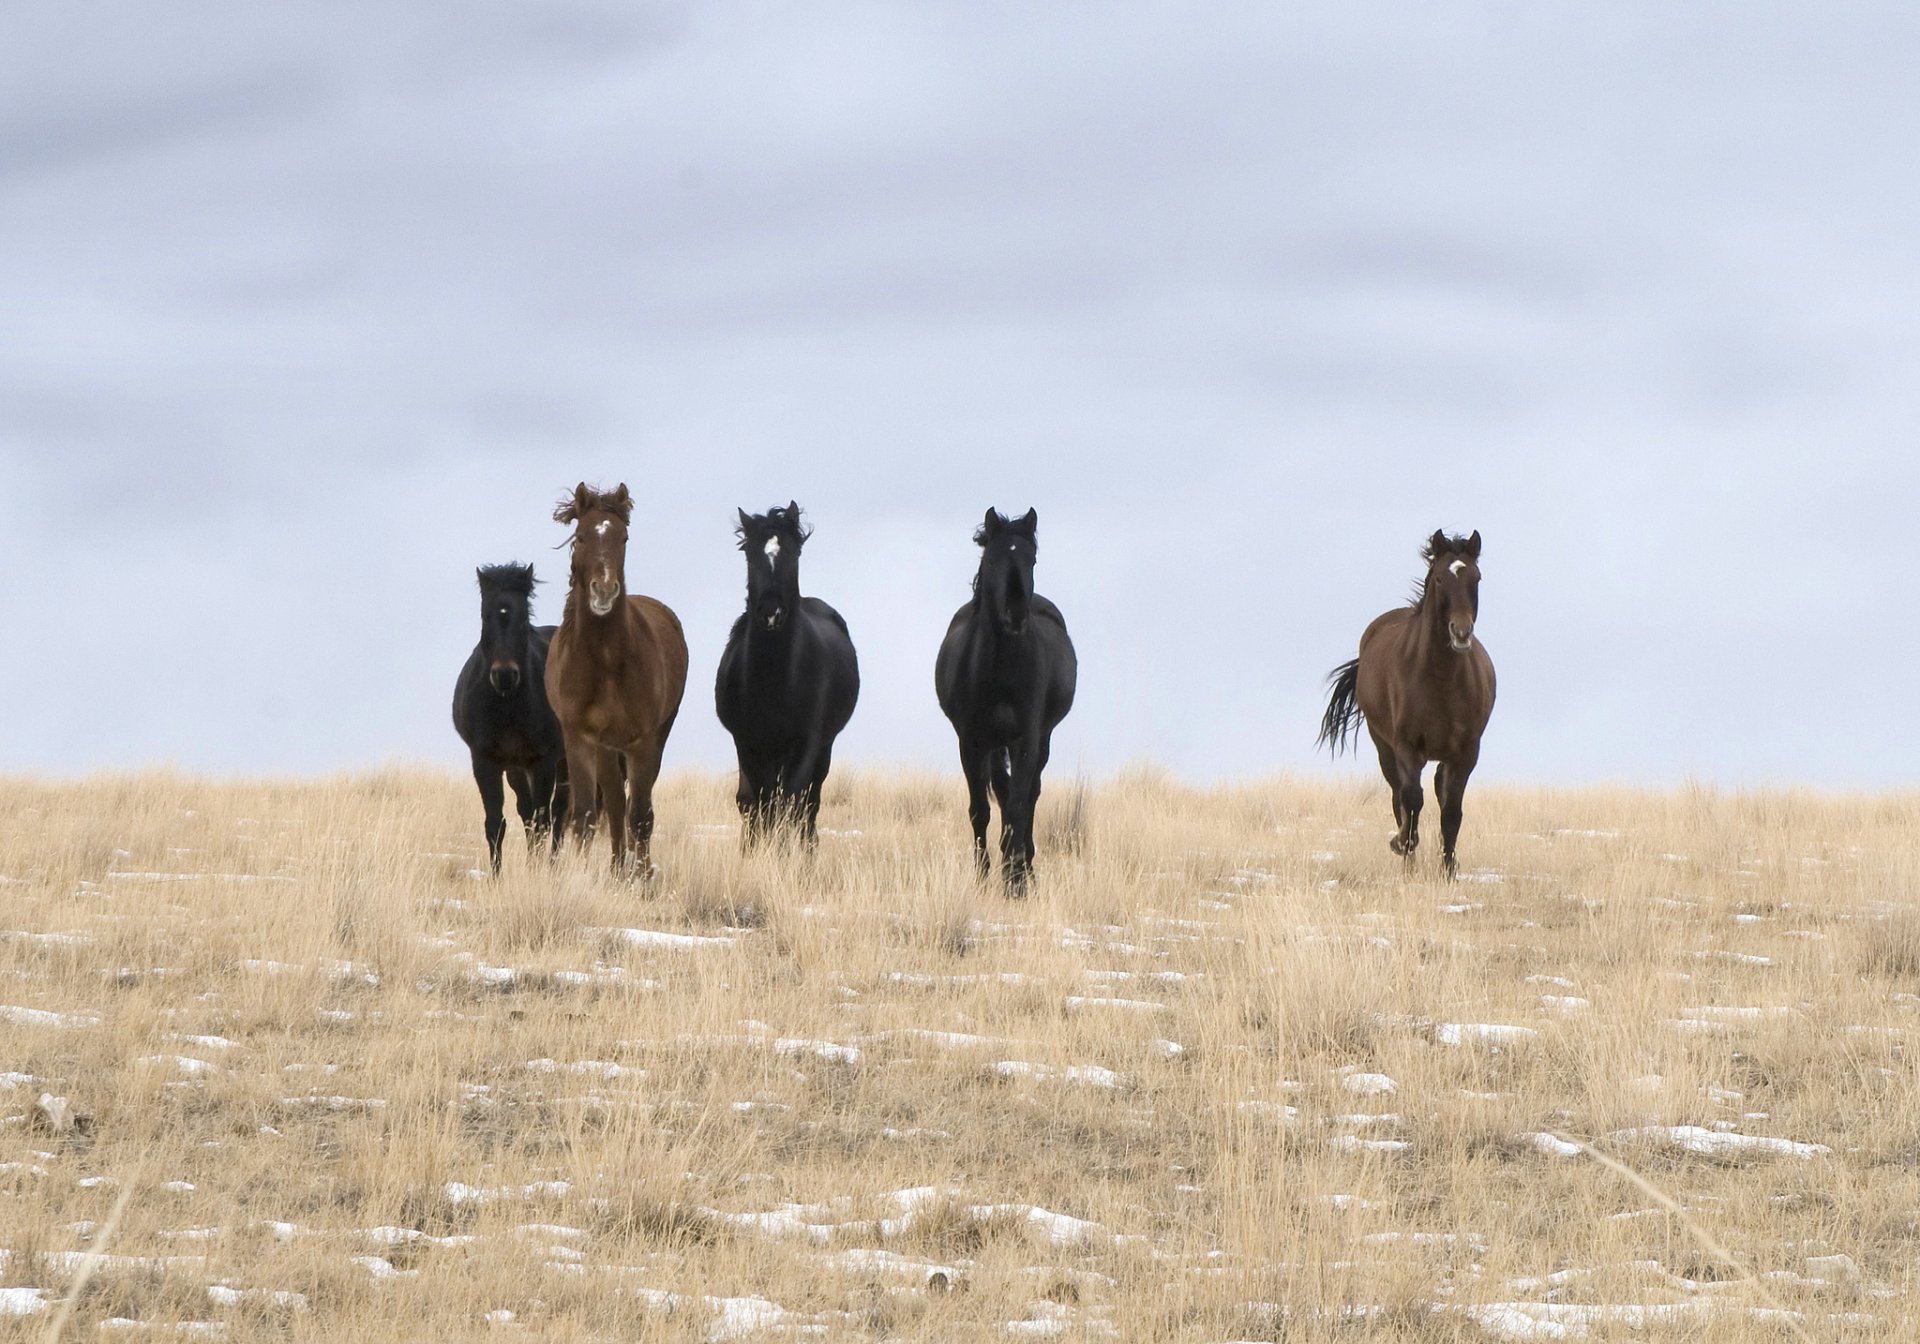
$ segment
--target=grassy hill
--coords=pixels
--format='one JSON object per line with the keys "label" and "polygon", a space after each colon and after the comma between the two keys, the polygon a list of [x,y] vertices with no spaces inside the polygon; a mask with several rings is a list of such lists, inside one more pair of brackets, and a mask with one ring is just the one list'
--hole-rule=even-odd
{"label": "grassy hill", "polygon": [[679,775],[662,784],[653,889],[613,881],[602,846],[549,867],[511,846],[503,878],[483,881],[478,802],[466,780],[398,773],[306,783],[199,780],[162,774],[0,786],[0,1339],[42,1339],[71,1293],[65,1338],[168,1337],[185,1321],[232,1339],[825,1339],[1444,1340],[1655,1337],[1715,1340],[1908,1336],[1920,1208],[1920,1087],[1905,1048],[1920,1009],[1919,798],[1475,789],[1469,798],[1459,883],[1438,882],[1433,842],[1412,874],[1387,852],[1388,808],[1380,785],[1290,782],[1196,791],[1143,771],[1090,787],[1056,781],[1042,804],[1039,885],[1018,904],[972,880],[959,779],[846,773],[830,787],[818,856],[739,852],[729,779]]}

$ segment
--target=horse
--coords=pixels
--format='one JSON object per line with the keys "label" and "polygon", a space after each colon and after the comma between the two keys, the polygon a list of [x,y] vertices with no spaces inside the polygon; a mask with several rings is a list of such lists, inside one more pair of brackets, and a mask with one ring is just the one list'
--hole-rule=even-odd
{"label": "horse", "polygon": [[743,819],[743,837],[748,846],[786,820],[798,824],[805,845],[815,847],[822,786],[830,768],[833,742],[851,718],[859,693],[858,659],[843,617],[825,601],[799,594],[800,553],[812,530],[802,526],[799,505],[792,501],[758,516],[737,509],[739,545],[747,560],[747,607],[732,627],[716,676],[715,697],[718,717],[735,741],[739,770],[736,800]]}
{"label": "horse", "polygon": [[1388,845],[1413,865],[1422,800],[1421,774],[1428,760],[1437,761],[1433,786],[1441,809],[1442,867],[1449,880],[1457,874],[1455,854],[1465,792],[1495,700],[1495,671],[1488,651],[1476,635],[1481,538],[1478,530],[1463,538],[1437,530],[1420,553],[1428,568],[1409,605],[1376,617],[1361,637],[1358,657],[1337,667],[1329,676],[1332,691],[1317,740],[1338,756],[1363,722],[1377,749],[1380,767],[1391,790],[1397,830]]}
{"label": "horse", "polygon": [[481,596],[482,636],[457,677],[452,706],[453,725],[470,750],[473,774],[482,798],[491,871],[499,874],[505,832],[503,774],[514,792],[517,810],[532,848],[550,830],[557,851],[561,829],[553,821],[567,806],[566,760],[561,728],[549,704],[543,679],[554,626],[531,626],[530,607],[535,578],[531,565],[501,564],[476,569]]}
{"label": "horse", "polygon": [[574,525],[568,595],[562,621],[551,641],[545,672],[546,691],[564,733],[575,827],[586,841],[603,810],[610,833],[615,871],[651,876],[652,791],[683,694],[689,655],[679,620],[667,606],[652,598],[628,593],[624,569],[633,501],[625,484],[604,493],[581,483],[554,507],[554,521]]}
{"label": "horse", "polygon": [[967,785],[978,872],[983,880],[990,872],[986,836],[990,816],[988,788],[1001,808],[1001,876],[1010,895],[1025,894],[1034,860],[1033,821],[1053,729],[1072,708],[1078,661],[1062,615],[1054,603],[1034,592],[1033,573],[1037,553],[1035,509],[1012,521],[990,508],[973,539],[983,549],[971,600],[954,615],[937,656],[935,678],[938,701],[955,730]]}

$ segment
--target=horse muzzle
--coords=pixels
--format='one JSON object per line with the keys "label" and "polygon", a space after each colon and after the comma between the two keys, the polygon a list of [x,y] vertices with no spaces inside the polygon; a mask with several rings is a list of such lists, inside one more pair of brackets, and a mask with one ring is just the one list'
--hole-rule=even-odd
{"label": "horse muzzle", "polygon": [[787,613],[785,607],[773,607],[759,613],[760,624],[763,629],[770,632],[776,632],[782,629],[786,623]]}
{"label": "horse muzzle", "polygon": [[1470,650],[1474,645],[1473,626],[1471,622],[1464,625],[1449,620],[1448,631],[1451,648],[1458,653]]}
{"label": "horse muzzle", "polygon": [[514,664],[501,663],[490,666],[488,673],[488,680],[494,691],[501,696],[510,695],[519,688],[522,678],[521,668]]}
{"label": "horse muzzle", "polygon": [[588,607],[595,616],[607,616],[614,608],[620,596],[620,585],[616,583],[602,587],[597,581],[588,586]]}

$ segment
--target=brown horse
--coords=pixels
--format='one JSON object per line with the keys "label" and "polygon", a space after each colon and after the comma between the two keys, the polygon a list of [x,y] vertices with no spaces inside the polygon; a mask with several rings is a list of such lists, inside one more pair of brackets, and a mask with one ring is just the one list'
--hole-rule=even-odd
{"label": "brown horse", "polygon": [[588,839],[600,809],[607,814],[615,870],[651,874],[650,843],[653,827],[652,789],[660,769],[663,750],[683,695],[689,657],[680,622],[671,610],[653,598],[628,594],[624,568],[632,501],[625,483],[606,494],[582,484],[554,510],[554,521],[575,524],[568,597],[562,622],[552,638],[545,670],[546,693],[564,733],[575,828]]}
{"label": "brown horse", "polygon": [[1489,655],[1476,635],[1481,534],[1460,538],[1436,530],[1421,553],[1429,568],[1411,604],[1375,618],[1361,637],[1359,657],[1336,668],[1329,678],[1333,688],[1318,738],[1338,755],[1363,721],[1377,749],[1382,771],[1390,787],[1398,830],[1389,847],[1413,863],[1422,801],[1421,774],[1428,760],[1437,761],[1434,785],[1441,812],[1444,871],[1450,879],[1456,873],[1455,846],[1461,823],[1463,797],[1495,699],[1495,672]]}

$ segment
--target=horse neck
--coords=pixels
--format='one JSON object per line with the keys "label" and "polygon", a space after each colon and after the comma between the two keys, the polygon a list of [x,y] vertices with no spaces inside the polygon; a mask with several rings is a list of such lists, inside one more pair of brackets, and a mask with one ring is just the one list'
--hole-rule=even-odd
{"label": "horse neck", "polygon": [[621,596],[616,599],[614,608],[606,617],[597,616],[589,609],[584,585],[577,585],[569,591],[563,624],[573,626],[582,645],[591,649],[618,652],[647,643],[647,632],[642,622],[635,618],[623,578]]}
{"label": "horse neck", "polygon": [[770,676],[784,673],[788,667],[795,644],[795,632],[802,615],[797,606],[790,611],[787,621],[779,630],[769,630],[754,619],[750,607],[747,616],[744,646],[746,668],[750,676]]}
{"label": "horse neck", "polygon": [[1409,661],[1416,676],[1430,681],[1453,680],[1464,672],[1466,660],[1452,648],[1442,603],[1430,592],[1424,592],[1409,624],[1406,646]]}

